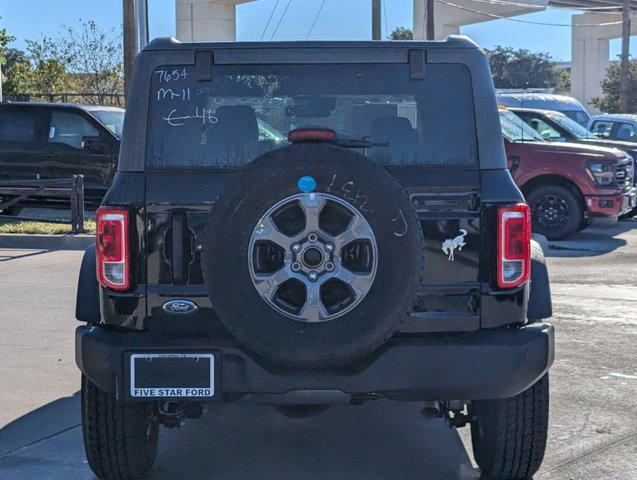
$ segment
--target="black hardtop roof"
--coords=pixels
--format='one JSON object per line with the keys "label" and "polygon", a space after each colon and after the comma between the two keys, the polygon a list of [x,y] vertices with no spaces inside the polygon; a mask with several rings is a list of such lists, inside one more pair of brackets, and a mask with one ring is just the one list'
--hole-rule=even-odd
{"label": "black hardtop roof", "polygon": [[209,42],[182,42],[172,37],[162,37],[154,39],[144,47],[143,51],[172,50],[208,50],[220,48],[227,49],[271,49],[276,48],[295,49],[370,48],[388,49],[441,48],[452,48],[479,49],[478,45],[467,36],[459,35],[452,35],[447,37],[442,41],[284,41],[250,42],[225,41]]}
{"label": "black hardtop roof", "polygon": [[149,99],[153,84],[150,73],[174,66],[195,66],[197,82],[210,82],[214,65],[305,65],[336,64],[407,64],[409,79],[416,81],[426,80],[429,66],[448,64],[460,65],[469,70],[473,97],[473,105],[478,141],[478,153],[481,169],[506,169],[506,159],[489,65],[485,52],[466,36],[449,36],[443,41],[305,41],[265,42],[215,42],[183,43],[173,38],[158,38],[149,43],[136,58],[135,69],[128,96],[123,139],[119,160],[119,171],[145,172],[146,140],[148,135]]}

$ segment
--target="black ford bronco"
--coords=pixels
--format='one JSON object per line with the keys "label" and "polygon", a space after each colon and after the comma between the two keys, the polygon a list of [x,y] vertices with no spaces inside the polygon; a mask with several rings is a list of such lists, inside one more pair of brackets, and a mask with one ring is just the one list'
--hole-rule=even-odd
{"label": "black ford bronco", "polygon": [[549,283],[542,250],[531,238],[528,206],[508,173],[492,81],[485,55],[467,38],[451,37],[443,42],[182,43],[166,39],[152,41],[137,58],[127,108],[118,171],[97,215],[96,246],[87,249],[80,272],[76,317],[87,324],[76,330],[76,361],[82,372],[83,433],[89,465],[100,479],[139,479],[151,468],[157,453],[159,426],[174,427],[224,402],[249,402],[273,406],[284,414],[297,417],[316,413],[333,403],[359,404],[380,399],[418,402],[428,416],[439,416],[455,428],[470,424],[475,458],[485,478],[529,479],[541,465],[547,437],[549,386],[547,373],[554,356],[553,328],[541,321],[551,316]]}

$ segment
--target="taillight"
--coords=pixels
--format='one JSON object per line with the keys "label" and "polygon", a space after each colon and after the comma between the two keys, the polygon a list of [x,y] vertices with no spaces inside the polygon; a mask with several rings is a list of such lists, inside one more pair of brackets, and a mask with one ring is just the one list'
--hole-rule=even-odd
{"label": "taillight", "polygon": [[498,241],[497,278],[498,288],[510,288],[518,286],[526,282],[530,274],[530,240],[531,232],[529,207],[525,204],[518,204],[513,206],[498,208]]}
{"label": "taillight", "polygon": [[97,275],[100,284],[115,290],[126,290],[130,287],[129,274],[130,269],[129,248],[129,219],[127,210],[108,207],[100,207],[97,212],[96,247]]}

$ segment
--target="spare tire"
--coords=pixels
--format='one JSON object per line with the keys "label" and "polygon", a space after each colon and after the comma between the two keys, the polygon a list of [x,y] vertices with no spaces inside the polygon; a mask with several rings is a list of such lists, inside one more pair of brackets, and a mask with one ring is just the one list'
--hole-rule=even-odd
{"label": "spare tire", "polygon": [[401,187],[388,172],[361,154],[327,144],[298,144],[268,152],[251,163],[231,181],[215,203],[206,227],[202,252],[202,266],[208,294],[215,310],[225,327],[244,345],[266,359],[292,366],[315,367],[342,364],[364,356],[382,345],[394,332],[414,303],[424,264],[424,244],[421,227],[410,201]]}

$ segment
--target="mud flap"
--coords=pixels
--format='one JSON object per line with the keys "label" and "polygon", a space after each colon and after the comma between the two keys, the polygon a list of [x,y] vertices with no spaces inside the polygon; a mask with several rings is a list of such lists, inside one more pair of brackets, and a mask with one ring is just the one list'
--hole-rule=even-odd
{"label": "mud flap", "polygon": [[531,239],[531,272],[530,291],[527,312],[527,318],[530,323],[543,319],[548,318],[552,316],[552,306],[549,276],[543,250],[539,243]]}
{"label": "mud flap", "polygon": [[85,251],[82,261],[78,282],[78,287],[76,301],[76,319],[85,322],[92,324],[99,324],[101,320],[99,297],[99,285],[97,281],[96,270],[96,258],[95,245],[90,245]]}

